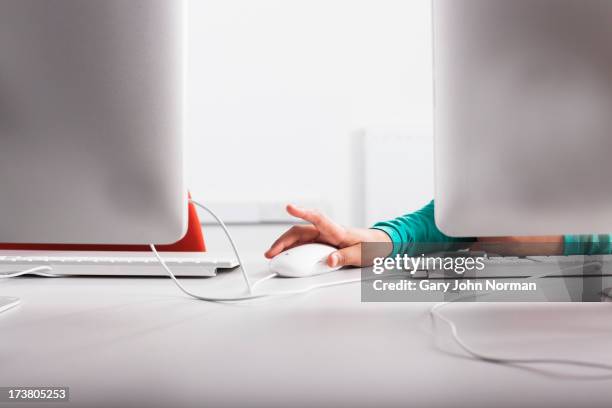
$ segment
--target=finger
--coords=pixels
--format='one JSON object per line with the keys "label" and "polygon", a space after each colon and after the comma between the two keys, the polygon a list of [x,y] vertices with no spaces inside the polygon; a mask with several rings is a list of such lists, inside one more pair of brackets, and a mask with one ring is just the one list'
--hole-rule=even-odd
{"label": "finger", "polygon": [[357,244],[340,250],[333,253],[329,255],[327,262],[329,267],[356,266],[361,266],[361,245]]}
{"label": "finger", "polygon": [[301,208],[291,204],[287,206],[287,212],[291,215],[311,223],[317,227],[323,234],[329,234],[333,236],[341,234],[342,228],[334,222],[332,221],[320,212],[315,210],[310,210]]}
{"label": "finger", "polygon": [[275,241],[270,248],[264,255],[268,258],[272,258],[284,251],[300,244],[311,242],[317,238],[320,232],[314,226],[310,225],[307,226],[301,225],[299,226],[295,226],[291,228]]}
{"label": "finger", "polygon": [[294,226],[287,231],[283,234],[273,243],[269,249],[264,255],[268,258],[272,258],[284,251],[284,250],[301,242],[304,236],[304,229],[307,228],[312,229],[312,226]]}

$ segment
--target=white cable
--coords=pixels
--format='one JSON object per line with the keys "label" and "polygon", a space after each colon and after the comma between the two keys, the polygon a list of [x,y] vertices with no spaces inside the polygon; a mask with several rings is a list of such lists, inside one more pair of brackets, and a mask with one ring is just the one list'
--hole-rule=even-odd
{"label": "white cable", "polygon": [[[586,367],[612,371],[612,364],[599,363],[568,359],[546,358],[509,358],[493,356],[477,351],[466,343],[459,335],[457,325],[450,319],[439,312],[440,309],[452,303],[474,296],[474,294],[467,294],[447,302],[442,302],[435,305],[430,309],[430,313],[434,318],[436,317],[446,323],[450,328],[453,339],[466,353],[479,360],[496,363],[507,364],[546,364],[569,365]],[[541,279],[554,273],[552,272],[544,274],[536,275],[524,279],[526,282]],[[590,262],[582,265],[575,266],[562,269],[564,271],[573,269],[582,268],[591,264],[600,264],[600,262]],[[485,295],[489,294],[493,291],[487,291],[482,294]]]}
{"label": "white cable", "polygon": [[222,228],[231,244],[232,248],[240,266],[242,274],[248,290],[247,295],[234,297],[215,297],[203,296],[193,293],[185,288],[179,281],[158,252],[154,244],[150,244],[150,248],[158,261],[172,280],[183,293],[196,299],[211,302],[237,302],[264,298],[303,294],[317,289],[353,283],[362,282],[362,278],[313,285],[300,289],[270,293],[256,294],[253,292],[254,287],[265,281],[276,277],[276,274],[269,275],[252,285],[248,276],[245,265],[242,261],[236,245],[228,229],[222,220],[211,209],[195,200],[190,199],[190,202],[209,213],[219,224]]}
{"label": "white cable", "polygon": [[261,298],[266,297],[266,295],[257,295],[249,294],[245,296],[233,297],[213,297],[201,296],[193,293],[186,289],[178,280],[174,274],[160,255],[156,249],[155,245],[151,244],[150,243],[150,247],[155,256],[168,275],[173,281],[180,290],[187,295],[196,299],[205,301],[214,302],[233,302],[249,300]]}
{"label": "white cable", "polygon": [[256,287],[260,285],[262,283],[268,280],[278,277],[278,274],[274,273],[271,274],[266,276],[267,277],[262,278],[259,280],[254,282],[252,286],[253,291],[255,291]]}
{"label": "white cable", "polygon": [[[152,243],[150,247],[155,256],[162,266],[168,275],[182,292],[189,296],[199,300],[214,302],[237,302],[265,298],[277,297],[302,294],[318,289],[354,283],[362,282],[362,278],[357,278],[353,279],[313,285],[300,289],[258,294],[248,294],[244,296],[230,297],[213,297],[197,295],[186,289],[179,281],[160,255]],[[267,276],[256,283],[257,285],[265,280],[271,279],[276,276],[276,274]]]}
{"label": "white cable", "polygon": [[6,279],[18,277],[26,275],[31,275],[50,278],[54,278],[63,277],[60,275],[49,273],[53,269],[49,266],[41,266],[18,272],[0,273],[0,279]]}
{"label": "white cable", "polygon": [[245,264],[242,261],[239,252],[235,243],[231,235],[224,222],[211,209],[195,200],[191,199],[190,198],[190,202],[209,213],[219,224],[222,228],[228,239],[232,247],[241,269],[242,275],[246,283],[249,295],[253,294],[252,293],[252,287],[247,273]]}
{"label": "white cable", "polygon": [[[331,287],[361,282],[376,279],[380,279],[380,277],[366,278],[367,279],[356,278],[347,280],[311,285],[307,287],[300,289],[258,294],[253,293],[242,296],[232,297],[217,297],[203,296],[193,293],[185,288],[179,281],[158,252],[154,244],[150,244],[150,248],[157,259],[168,275],[182,292],[189,296],[199,300],[211,302],[238,302],[257,299],[295,295],[307,293],[314,290]],[[264,281],[274,278],[276,274],[271,274],[254,283],[253,288]],[[388,275],[388,277],[405,276],[405,274],[397,274],[395,275]]]}

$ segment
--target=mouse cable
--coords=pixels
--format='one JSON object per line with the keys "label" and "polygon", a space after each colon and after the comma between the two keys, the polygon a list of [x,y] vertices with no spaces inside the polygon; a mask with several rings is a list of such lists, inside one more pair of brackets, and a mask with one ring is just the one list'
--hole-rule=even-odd
{"label": "mouse cable", "polygon": [[[331,282],[311,285],[307,287],[300,289],[291,290],[257,294],[258,293],[247,294],[242,296],[232,297],[215,297],[203,296],[193,293],[184,287],[179,281],[158,252],[154,244],[150,244],[150,248],[157,259],[168,275],[182,292],[195,299],[210,302],[238,302],[266,298],[287,296],[303,294],[319,289],[350,284],[376,279],[380,279],[380,277],[376,277],[363,279],[359,278]],[[277,277],[277,274],[271,274],[257,281],[253,284],[253,288],[265,281]],[[395,275],[388,275],[388,277],[395,277],[400,276],[405,277],[405,274],[397,274]]]}
{"label": "mouse cable", "polygon": [[[436,303],[430,310],[430,314],[435,318],[437,318],[446,323],[450,328],[453,339],[457,345],[468,354],[475,359],[491,363],[506,364],[550,364],[578,366],[612,371],[612,364],[599,363],[569,359],[547,358],[509,358],[490,355],[478,351],[466,343],[460,336],[457,325],[449,318],[441,314],[439,310],[448,305],[473,296],[473,294],[459,296],[459,297],[447,302]],[[547,274],[534,275],[524,279],[526,282],[532,281],[546,277],[553,273],[545,273]],[[562,269],[561,271],[565,271],[575,269],[582,268],[591,264],[602,264],[599,262],[590,262],[583,265],[575,266]],[[484,297],[492,292],[490,291],[484,293]]]}
{"label": "mouse cable", "polygon": [[355,283],[362,282],[361,278],[311,285],[305,288],[292,290],[258,294],[253,292],[254,287],[267,280],[277,277],[277,274],[271,274],[251,285],[245,265],[242,261],[234,239],[222,219],[213,211],[203,204],[193,199],[189,199],[191,203],[204,210],[214,218],[222,228],[230,243],[240,266],[242,275],[247,286],[248,293],[246,295],[234,297],[215,297],[203,296],[193,293],[183,286],[159,253],[154,244],[148,245],[156,258],[168,275],[182,292],[189,296],[199,300],[211,302],[238,302],[257,299],[284,296],[303,294],[318,289]]}
{"label": "mouse cable", "polygon": [[[190,297],[208,302],[241,302],[246,300],[250,300],[294,295],[298,295],[310,292],[317,289],[329,288],[333,286],[347,285],[353,283],[357,283],[375,279],[380,279],[380,277],[369,278],[365,279],[357,278],[334,282],[322,283],[311,285],[301,289],[288,290],[268,293],[255,293],[242,296],[232,297],[219,297],[201,296],[188,290],[182,285],[168,266],[155,247],[155,245],[151,244],[151,250],[167,274],[181,291]],[[257,285],[263,281],[277,277],[279,275],[273,274],[259,280],[253,286]],[[396,276],[405,276],[405,274],[399,274]],[[394,275],[390,275],[387,277],[394,277]]]}
{"label": "mouse cable", "polygon": [[263,278],[259,279],[259,280],[254,282],[252,286],[253,290],[262,283],[268,280],[275,278],[279,276],[277,273],[273,273],[269,275],[268,275]]}
{"label": "mouse cable", "polygon": [[[231,245],[240,267],[242,275],[246,284],[249,296],[253,294],[252,288],[245,265],[242,261],[238,250],[236,244],[229,231],[222,219],[213,211],[206,206],[193,199],[188,200],[196,206],[205,211],[213,217],[222,228]],[[157,256],[158,260],[162,258]],[[158,256],[157,251],[154,251]]]}

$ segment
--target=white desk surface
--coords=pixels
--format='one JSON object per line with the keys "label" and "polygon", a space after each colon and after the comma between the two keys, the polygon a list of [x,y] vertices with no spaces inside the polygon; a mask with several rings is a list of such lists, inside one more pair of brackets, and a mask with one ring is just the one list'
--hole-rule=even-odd
{"label": "white desk surface", "polygon": [[[60,279],[26,278],[0,282],[0,295],[20,296],[22,305],[0,315],[0,386],[70,386],[71,407],[284,407],[409,407],[609,407],[612,400],[612,374],[557,366],[509,366],[480,362],[466,357],[450,339],[448,328],[439,323],[434,328],[428,314],[431,304],[407,303],[382,304],[361,302],[359,284],[330,288],[295,297],[256,301],[246,304],[213,304],[193,300],[180,293],[169,279],[76,278]],[[508,356],[544,356],[612,362],[612,305],[608,303],[588,304],[484,304],[452,304],[444,312],[456,320],[465,339],[480,350]],[[238,271],[227,275],[201,281],[200,286],[210,294],[228,293],[232,286],[243,288]],[[307,281],[283,280],[264,283],[262,289],[301,287]],[[261,277],[266,273],[264,260],[252,255],[247,260],[253,274]],[[310,279],[321,281],[360,276],[358,269]],[[608,376],[593,378],[594,373]]]}

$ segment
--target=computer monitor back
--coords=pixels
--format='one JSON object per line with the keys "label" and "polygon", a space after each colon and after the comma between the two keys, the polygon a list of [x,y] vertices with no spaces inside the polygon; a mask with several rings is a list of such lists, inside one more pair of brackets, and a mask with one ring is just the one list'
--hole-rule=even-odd
{"label": "computer monitor back", "polygon": [[182,147],[183,125],[183,38],[184,0],[0,0],[0,242],[31,243],[97,243],[122,244],[171,243],[184,236],[187,223],[187,197],[183,179]]}
{"label": "computer monitor back", "polygon": [[612,227],[612,0],[433,0],[434,47],[436,220],[442,231],[453,236],[490,236],[611,233]]}

